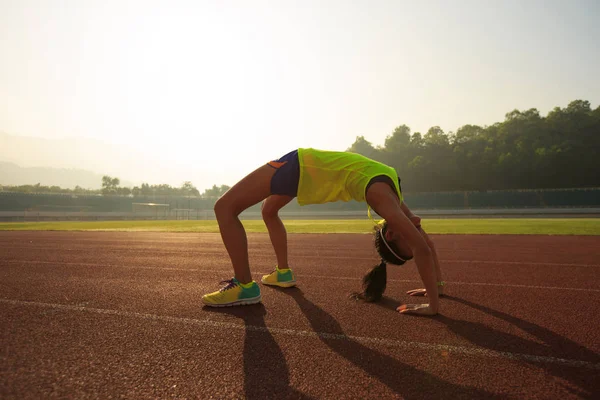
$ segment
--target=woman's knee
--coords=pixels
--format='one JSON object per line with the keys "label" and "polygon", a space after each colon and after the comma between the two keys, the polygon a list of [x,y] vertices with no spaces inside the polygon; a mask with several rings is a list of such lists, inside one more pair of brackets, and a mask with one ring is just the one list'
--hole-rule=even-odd
{"label": "woman's knee", "polygon": [[261,208],[261,212],[263,220],[268,221],[273,219],[278,218],[278,213],[279,209],[278,207],[274,207],[271,203],[265,200],[262,204]]}
{"label": "woman's knee", "polygon": [[222,218],[228,215],[236,216],[240,213],[236,213],[233,206],[227,197],[227,196],[223,195],[215,202],[214,209],[215,215],[217,219]]}

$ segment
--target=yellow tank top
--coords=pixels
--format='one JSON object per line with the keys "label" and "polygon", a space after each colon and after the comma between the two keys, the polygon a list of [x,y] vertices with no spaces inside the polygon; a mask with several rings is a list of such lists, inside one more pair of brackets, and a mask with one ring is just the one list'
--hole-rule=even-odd
{"label": "yellow tank top", "polygon": [[398,183],[398,177],[396,171],[391,167],[358,154],[346,152],[325,151],[308,148],[299,148],[298,154],[300,169],[300,174],[297,201],[300,205],[319,204],[330,202],[355,200],[361,202],[365,202],[366,187],[371,179],[381,175],[388,176],[394,184],[401,202],[403,198]]}

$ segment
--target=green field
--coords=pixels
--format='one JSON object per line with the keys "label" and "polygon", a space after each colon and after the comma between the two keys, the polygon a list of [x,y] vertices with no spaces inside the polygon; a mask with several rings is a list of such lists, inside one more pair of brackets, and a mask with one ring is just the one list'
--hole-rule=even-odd
{"label": "green field", "polygon": [[[513,219],[431,219],[423,220],[423,226],[426,231],[433,234],[530,234],[553,235],[600,235],[600,219]],[[14,222],[0,223],[0,230],[9,231],[13,230],[52,231],[137,231],[160,232],[218,232],[218,227],[216,221],[186,221],[98,221],[64,222]],[[285,223],[288,233],[370,233],[373,229],[373,223],[367,219],[359,220],[286,220]],[[243,222],[248,232],[267,232],[264,223],[260,220],[247,220]]]}

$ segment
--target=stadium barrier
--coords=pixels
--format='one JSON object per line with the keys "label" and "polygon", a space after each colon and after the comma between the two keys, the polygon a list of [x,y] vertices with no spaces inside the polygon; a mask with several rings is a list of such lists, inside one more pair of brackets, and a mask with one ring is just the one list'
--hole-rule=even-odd
{"label": "stadium barrier", "polygon": [[[17,212],[18,214],[0,216],[4,220],[51,220],[64,219],[68,220],[145,219],[188,219],[197,220],[214,218],[212,211],[216,198],[208,198],[173,196],[119,196],[56,194],[37,194],[6,192],[0,192],[0,212]],[[423,215],[537,215],[596,215],[595,208],[600,208],[600,187],[579,189],[527,190],[460,192],[404,193],[405,200],[410,207]],[[364,215],[365,204],[352,201],[300,207],[295,201],[288,204],[283,211],[287,214],[300,218],[345,218],[355,215]],[[260,204],[249,209],[244,215],[254,218],[255,214],[260,216]]]}
{"label": "stadium barrier", "polygon": [[[192,210],[182,214],[178,212],[172,212],[158,216],[152,212],[141,213],[137,212],[55,212],[33,211],[0,211],[0,221],[9,222],[77,221],[162,220],[215,220],[214,210]],[[423,217],[434,218],[540,218],[563,217],[587,217],[600,218],[600,208],[587,208],[539,208],[517,209],[460,209],[456,210],[442,209],[438,210],[426,209],[420,210],[416,208],[415,213]],[[280,212],[281,218],[285,220],[300,219],[363,219],[367,218],[366,208],[361,211],[324,211],[320,212],[312,211],[294,211]],[[262,219],[262,214],[257,211],[247,211],[241,214],[240,219]],[[379,218],[374,212],[374,218]]]}

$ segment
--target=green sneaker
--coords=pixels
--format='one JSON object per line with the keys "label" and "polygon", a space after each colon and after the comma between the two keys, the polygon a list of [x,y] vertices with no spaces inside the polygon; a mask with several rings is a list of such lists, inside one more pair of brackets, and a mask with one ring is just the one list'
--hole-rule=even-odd
{"label": "green sneaker", "polygon": [[219,290],[215,292],[207,294],[202,297],[202,301],[206,305],[214,307],[221,307],[241,305],[248,305],[258,303],[261,301],[261,297],[260,288],[254,280],[249,284],[243,286],[237,279],[233,278],[230,280],[220,282],[227,284]]}
{"label": "green sneaker", "polygon": [[266,285],[270,285],[282,287],[292,287],[296,285],[296,281],[293,273],[291,269],[279,269],[277,266],[276,269],[271,273],[262,277],[261,282]]}

